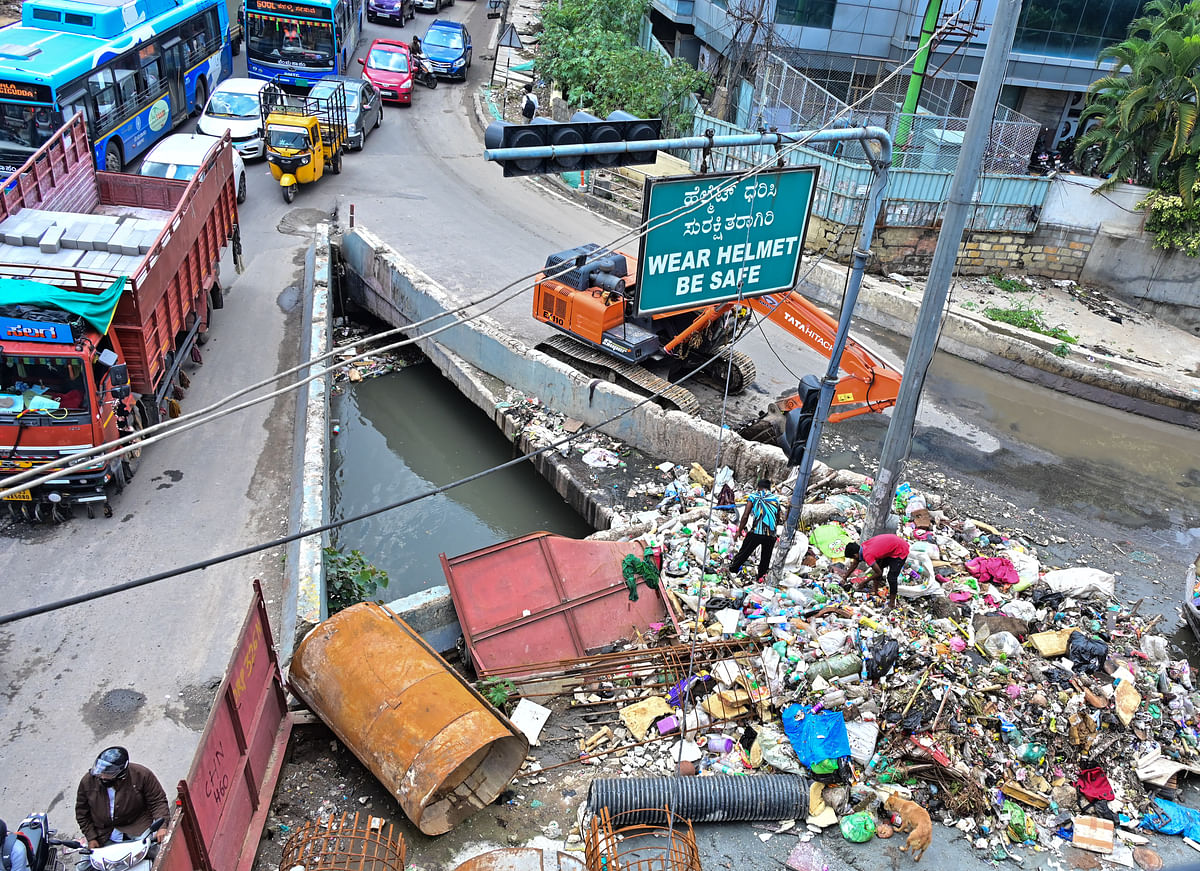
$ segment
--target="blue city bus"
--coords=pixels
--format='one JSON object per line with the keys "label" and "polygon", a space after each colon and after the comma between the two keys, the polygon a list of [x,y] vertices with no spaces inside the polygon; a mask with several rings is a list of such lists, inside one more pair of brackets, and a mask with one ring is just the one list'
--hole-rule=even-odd
{"label": "blue city bus", "polygon": [[98,167],[117,172],[191,114],[201,110],[213,88],[232,72],[232,50],[229,38],[229,15],[224,0],[92,0],[29,0],[22,4],[22,21],[0,29],[0,178],[12,173],[68,119],[83,111]]}
{"label": "blue city bus", "polygon": [[241,11],[249,76],[274,81],[300,88],[306,88],[328,75],[358,75],[349,68],[354,62],[354,53],[363,34],[364,0],[245,0]]}

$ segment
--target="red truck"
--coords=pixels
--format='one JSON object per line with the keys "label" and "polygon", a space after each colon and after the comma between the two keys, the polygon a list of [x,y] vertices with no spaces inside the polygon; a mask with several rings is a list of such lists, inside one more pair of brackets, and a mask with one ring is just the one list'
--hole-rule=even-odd
{"label": "red truck", "polygon": [[[76,116],[0,188],[0,478],[45,465],[48,471],[78,452],[135,432],[174,413],[187,381],[180,367],[189,358],[198,360],[213,309],[223,307],[218,262],[227,244],[239,247],[235,184],[229,134],[219,141],[190,181],[182,181],[95,171],[82,116]],[[110,497],[121,491],[138,469],[140,450],[3,497],[11,513],[29,520],[63,520],[80,504],[93,516],[97,502],[111,516]]]}

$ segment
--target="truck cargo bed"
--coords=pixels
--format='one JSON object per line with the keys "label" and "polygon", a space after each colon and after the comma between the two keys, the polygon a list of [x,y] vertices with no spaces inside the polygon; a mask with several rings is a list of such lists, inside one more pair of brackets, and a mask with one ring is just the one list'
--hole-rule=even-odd
{"label": "truck cargo bed", "polygon": [[[95,171],[82,117],[78,115],[47,143],[0,189],[0,277],[35,279],[80,292],[97,292],[122,275],[129,279],[111,325],[124,351],[132,385],[141,394],[156,392],[178,340],[198,319],[207,319],[207,295],[216,285],[220,253],[233,234],[237,219],[230,147],[227,141],[190,182]],[[208,184],[210,174],[225,180],[225,184]]]}

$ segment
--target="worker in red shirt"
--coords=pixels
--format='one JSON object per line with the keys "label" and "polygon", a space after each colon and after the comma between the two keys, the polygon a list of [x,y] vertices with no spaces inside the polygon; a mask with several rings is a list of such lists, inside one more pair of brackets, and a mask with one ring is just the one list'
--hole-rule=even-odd
{"label": "worker in red shirt", "polygon": [[896,605],[899,574],[910,553],[910,545],[904,538],[893,534],[880,534],[867,539],[862,545],[852,542],[846,545],[844,555],[850,562],[845,572],[845,577],[849,578],[861,563],[865,562],[878,578],[882,579],[886,574],[889,590],[888,608]]}

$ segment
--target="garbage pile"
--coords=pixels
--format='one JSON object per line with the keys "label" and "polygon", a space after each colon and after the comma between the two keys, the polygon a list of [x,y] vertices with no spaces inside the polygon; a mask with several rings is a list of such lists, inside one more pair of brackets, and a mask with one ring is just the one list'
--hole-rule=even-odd
{"label": "garbage pile", "polygon": [[[420,360],[420,354],[416,352],[406,353],[402,351],[380,351],[348,364],[338,366],[334,371],[334,384],[354,383],[398,371]],[[350,321],[334,328],[334,338],[338,346],[346,346],[337,357],[335,364],[348,360],[369,350],[369,345],[373,340],[367,327]],[[355,342],[362,343],[357,345],[349,344]]]}
{"label": "garbage pile", "polygon": [[[677,637],[659,640],[697,650],[715,642],[749,640],[757,652],[689,669],[669,690],[622,711],[623,728],[580,744],[581,759],[631,774],[733,775],[777,771],[805,774],[814,781],[806,822],[813,832],[836,824],[850,841],[890,836],[903,817],[883,810],[884,797],[915,805],[966,835],[985,860],[1018,859],[1015,847],[1058,850],[1067,843],[1129,866],[1162,867],[1137,828],[1200,839],[1200,813],[1174,804],[1181,772],[1200,772],[1196,687],[1187,660],[1171,660],[1166,639],[1152,632],[1158,620],[1115,600],[1115,576],[1088,565],[1056,568],[1042,564],[1036,545],[979,519],[960,515],[936,493],[922,493],[905,483],[897,492],[892,521],[911,549],[899,581],[899,607],[886,609],[886,584],[878,590],[861,569],[845,577],[845,545],[859,541],[871,481],[858,474],[816,465],[805,506],[806,534],[798,533],[777,583],[754,576],[755,558],[736,576],[727,571],[747,488],[734,481],[732,471],[662,465],[660,480],[631,486],[626,497],[647,507],[624,514],[625,538],[644,544],[644,560],[675,612]],[[607,743],[621,752],[594,756]]]}

